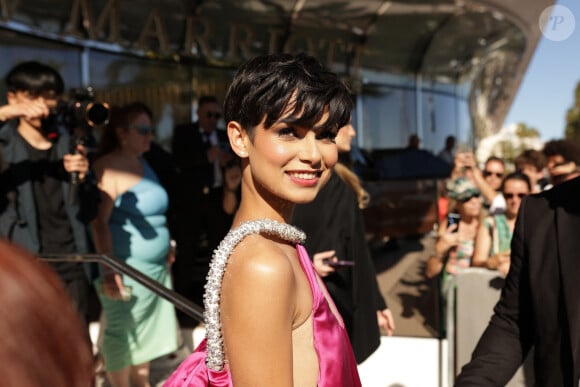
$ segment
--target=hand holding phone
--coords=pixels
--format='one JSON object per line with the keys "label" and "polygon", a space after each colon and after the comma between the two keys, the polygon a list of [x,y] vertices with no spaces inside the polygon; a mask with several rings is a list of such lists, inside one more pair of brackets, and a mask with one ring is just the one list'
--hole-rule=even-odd
{"label": "hand holding phone", "polygon": [[453,224],[457,225],[455,229],[452,231],[450,232],[457,232],[458,230],[459,223],[461,216],[460,218],[460,214],[452,212],[447,214],[447,229],[449,229]]}
{"label": "hand holding phone", "polygon": [[328,258],[323,260],[323,263],[330,266],[335,268],[350,267],[354,266],[354,261],[344,260],[340,260],[332,261],[332,260]]}

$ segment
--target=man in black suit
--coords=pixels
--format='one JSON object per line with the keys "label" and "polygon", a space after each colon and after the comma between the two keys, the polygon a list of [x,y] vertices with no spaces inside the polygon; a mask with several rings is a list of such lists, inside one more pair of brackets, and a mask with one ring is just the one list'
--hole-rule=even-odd
{"label": "man in black suit", "polygon": [[533,345],[535,353],[534,360],[535,386],[575,387],[579,385],[580,373],[580,301],[578,284],[580,279],[580,240],[578,232],[580,228],[580,177],[561,184],[548,191],[525,198],[520,208],[511,246],[511,267],[499,301],[494,310],[494,314],[472,355],[472,359],[462,370],[456,381],[456,387],[504,386],[523,361]]}
{"label": "man in black suit", "polygon": [[[222,185],[223,179],[221,168],[231,157],[231,153],[225,151],[230,147],[226,132],[217,128],[218,121],[221,117],[221,109],[215,96],[203,96],[199,99],[197,112],[198,122],[182,124],[175,127],[172,140],[172,152],[182,177],[189,180],[188,183],[195,184],[196,193],[203,193],[213,187],[218,187]],[[190,177],[195,178],[190,181]]]}
{"label": "man in black suit", "polygon": [[221,115],[221,108],[215,96],[203,96],[198,99],[197,121],[193,123],[182,124],[175,127],[172,140],[172,152],[179,171],[177,187],[176,226],[177,258],[173,267],[175,286],[176,290],[187,297],[192,298],[194,291],[192,283],[196,261],[207,259],[208,252],[206,245],[207,237],[206,233],[208,220],[212,215],[207,213],[208,205],[208,195],[213,188],[223,186],[223,176],[222,167],[232,158],[232,154],[229,150],[229,141],[225,131],[218,129],[217,125]]}

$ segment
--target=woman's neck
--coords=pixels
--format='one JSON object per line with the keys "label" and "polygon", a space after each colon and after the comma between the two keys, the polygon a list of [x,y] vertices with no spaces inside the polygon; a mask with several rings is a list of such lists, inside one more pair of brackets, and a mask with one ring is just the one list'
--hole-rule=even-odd
{"label": "woman's neck", "polygon": [[276,208],[272,206],[267,202],[257,203],[256,197],[249,200],[244,198],[244,194],[242,189],[242,197],[240,204],[233,221],[233,226],[237,226],[239,224],[247,221],[263,219],[268,219],[284,223],[291,223],[294,206],[281,208]]}
{"label": "woman's neck", "polygon": [[269,219],[284,223],[291,223],[293,213],[295,204],[276,196],[272,193],[257,187],[254,184],[252,176],[242,176],[241,198],[238,210],[234,218],[233,226],[237,226],[240,223],[247,221],[262,219]]}
{"label": "woman's neck", "polygon": [[234,218],[233,223],[234,226],[244,222],[249,221],[263,219],[268,219],[276,221],[283,223],[290,223],[291,219],[291,214],[289,215],[282,214],[271,209],[265,208],[251,208],[243,203],[243,198]]}

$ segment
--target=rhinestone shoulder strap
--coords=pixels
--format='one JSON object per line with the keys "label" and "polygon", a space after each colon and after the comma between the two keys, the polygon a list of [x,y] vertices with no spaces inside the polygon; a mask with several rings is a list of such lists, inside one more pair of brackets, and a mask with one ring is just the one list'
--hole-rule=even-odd
{"label": "rhinestone shoulder strap", "polygon": [[214,371],[222,371],[224,363],[223,340],[221,335],[220,314],[220,297],[222,280],[228,259],[236,245],[248,235],[260,233],[277,237],[296,244],[303,243],[307,237],[304,232],[288,224],[266,219],[244,222],[227,234],[213,254],[205,286],[204,301],[205,312],[204,317],[206,327],[207,349],[206,365]]}

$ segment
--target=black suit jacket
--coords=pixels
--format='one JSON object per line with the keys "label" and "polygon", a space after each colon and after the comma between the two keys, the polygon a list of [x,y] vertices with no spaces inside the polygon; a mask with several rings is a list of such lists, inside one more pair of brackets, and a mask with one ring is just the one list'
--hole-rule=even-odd
{"label": "black suit jacket", "polygon": [[[208,162],[207,155],[209,145],[204,143],[199,127],[199,122],[183,124],[175,126],[172,139],[172,153],[180,175],[189,185],[184,188],[191,188],[197,191],[207,187],[211,188],[213,185],[213,163]],[[229,142],[226,131],[216,129],[219,146],[223,149],[229,149]]]}
{"label": "black suit jacket", "polygon": [[[177,247],[177,259],[173,267],[175,286],[178,291],[191,298],[191,292],[187,289],[192,280],[192,272],[195,261],[207,254],[207,246],[203,245],[215,216],[211,211],[210,198],[209,194],[212,190],[214,174],[214,165],[208,161],[207,154],[210,144],[205,144],[199,130],[198,122],[175,126],[172,141],[172,152],[178,171],[175,200],[175,223]],[[222,130],[216,130],[219,146],[223,149],[229,149],[229,143],[227,133]]]}
{"label": "black suit jacket", "polygon": [[522,362],[531,347],[535,346],[534,367],[536,386],[578,386],[580,357],[580,177],[542,193],[525,198],[521,205],[512,241],[511,267],[499,301],[494,310],[494,315],[476,347],[471,361],[463,369],[456,382],[456,386],[504,386]]}

